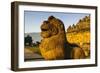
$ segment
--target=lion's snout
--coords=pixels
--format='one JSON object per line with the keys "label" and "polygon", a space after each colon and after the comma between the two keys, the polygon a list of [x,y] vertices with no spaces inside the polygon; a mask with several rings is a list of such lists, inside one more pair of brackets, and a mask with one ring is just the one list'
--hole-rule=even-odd
{"label": "lion's snout", "polygon": [[51,33],[50,35],[50,25],[48,21],[44,21],[42,25],[41,26],[41,35],[43,38],[47,38],[50,37]]}

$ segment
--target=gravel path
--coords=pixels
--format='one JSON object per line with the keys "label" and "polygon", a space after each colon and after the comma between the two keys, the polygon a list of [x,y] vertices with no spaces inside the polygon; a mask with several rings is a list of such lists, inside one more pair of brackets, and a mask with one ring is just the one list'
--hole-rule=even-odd
{"label": "gravel path", "polygon": [[24,56],[25,60],[43,60],[43,57],[40,55],[31,51],[32,50],[26,49],[24,51]]}

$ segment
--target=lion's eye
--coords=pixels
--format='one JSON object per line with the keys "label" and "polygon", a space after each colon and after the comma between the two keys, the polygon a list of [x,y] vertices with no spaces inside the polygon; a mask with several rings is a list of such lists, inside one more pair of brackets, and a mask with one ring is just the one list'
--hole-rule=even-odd
{"label": "lion's eye", "polygon": [[50,22],[46,21],[43,23],[47,24]]}
{"label": "lion's eye", "polygon": [[63,28],[63,25],[61,25],[61,28]]}

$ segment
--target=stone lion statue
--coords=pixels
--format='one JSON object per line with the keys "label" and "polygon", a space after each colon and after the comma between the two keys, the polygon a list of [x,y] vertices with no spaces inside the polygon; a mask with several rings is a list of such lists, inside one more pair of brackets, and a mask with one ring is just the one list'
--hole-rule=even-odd
{"label": "stone lion statue", "polygon": [[41,26],[41,35],[43,39],[42,40],[40,45],[39,46],[41,53],[44,58],[44,59],[49,60],[54,60],[69,59],[81,59],[85,58],[85,56],[84,52],[80,47],[75,44],[71,44],[67,42],[65,28],[63,22],[59,19],[55,18],[54,16],[50,16],[46,22],[45,20]]}

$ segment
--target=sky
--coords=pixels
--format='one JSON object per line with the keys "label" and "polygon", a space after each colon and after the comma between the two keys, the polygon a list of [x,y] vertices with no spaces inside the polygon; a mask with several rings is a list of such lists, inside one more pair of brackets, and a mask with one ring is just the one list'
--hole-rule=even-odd
{"label": "sky", "polygon": [[61,22],[62,20],[65,26],[65,30],[67,30],[67,28],[71,25],[76,24],[79,20],[80,19],[84,18],[85,16],[89,16],[89,14],[81,13],[69,13],[65,12],[67,13],[61,12],[47,12],[33,11],[24,11],[24,19],[25,17],[24,21],[25,29],[24,27],[25,33],[41,32],[40,27],[43,22],[44,21],[48,19],[48,17],[52,15],[57,18],[61,20]]}

